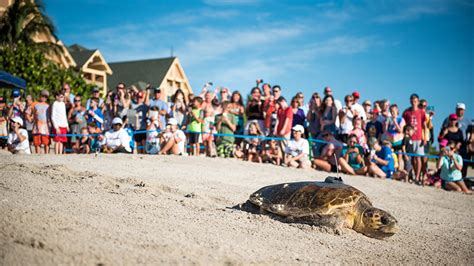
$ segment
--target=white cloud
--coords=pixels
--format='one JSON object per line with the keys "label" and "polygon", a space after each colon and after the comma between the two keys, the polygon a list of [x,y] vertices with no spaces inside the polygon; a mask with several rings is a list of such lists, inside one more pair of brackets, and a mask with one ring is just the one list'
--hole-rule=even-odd
{"label": "white cloud", "polygon": [[234,52],[244,53],[250,50],[261,50],[262,48],[278,45],[279,42],[284,42],[301,35],[304,31],[302,26],[295,25],[291,26],[266,28],[261,27],[249,29],[235,29],[231,30],[208,28],[198,29],[194,29],[193,34],[196,38],[190,40],[182,46],[177,48],[178,55],[186,59],[189,64],[201,63],[212,59],[216,59],[224,55]]}
{"label": "white cloud", "polygon": [[415,6],[412,6],[404,8],[401,8],[395,12],[391,14],[386,14],[374,17],[375,22],[384,24],[385,23],[392,23],[410,21],[418,19],[423,16],[432,15],[438,15],[446,12],[445,8],[441,6],[436,6],[419,5]]}

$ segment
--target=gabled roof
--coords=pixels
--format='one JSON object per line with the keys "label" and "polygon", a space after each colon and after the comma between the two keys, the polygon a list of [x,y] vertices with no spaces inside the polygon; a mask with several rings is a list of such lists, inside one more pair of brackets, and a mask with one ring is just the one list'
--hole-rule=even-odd
{"label": "gabled roof", "polygon": [[92,57],[92,56],[96,50],[84,50],[82,51],[70,51],[70,53],[76,63],[77,67],[81,68],[88,60],[88,59]]}
{"label": "gabled roof", "polygon": [[69,46],[68,45],[68,50],[71,52],[75,52],[89,50],[89,49],[85,47],[78,44],[74,44]]}
{"label": "gabled roof", "polygon": [[143,60],[120,62],[108,63],[114,74],[108,78],[109,88],[114,88],[119,82],[123,82],[128,86],[136,83],[140,81],[151,84],[152,86],[157,87],[161,84],[173,63],[176,57],[171,57],[165,58]]}
{"label": "gabled roof", "polygon": [[91,50],[87,48],[77,44],[73,44],[67,48],[69,52],[73,58],[76,63],[77,68],[81,69],[85,65],[91,62],[91,61],[94,56],[98,56],[100,59],[106,70],[107,74],[112,74],[110,67],[105,60],[98,49]]}

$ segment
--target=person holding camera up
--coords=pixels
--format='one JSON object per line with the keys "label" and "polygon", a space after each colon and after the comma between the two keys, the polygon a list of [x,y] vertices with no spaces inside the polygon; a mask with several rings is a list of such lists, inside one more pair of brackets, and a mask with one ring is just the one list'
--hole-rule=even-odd
{"label": "person holding camera up", "polygon": [[463,160],[461,156],[456,153],[457,149],[456,143],[453,141],[449,141],[448,145],[440,150],[440,159],[438,160],[437,167],[440,172],[441,178],[443,182],[443,187],[447,190],[462,192],[469,194],[473,192],[467,188],[462,178],[462,174]]}
{"label": "person holding camera up", "polygon": [[23,120],[19,117],[14,117],[10,119],[10,124],[11,130],[8,136],[7,145],[8,143],[8,150],[14,154],[31,154],[28,137],[28,132],[23,128]]}

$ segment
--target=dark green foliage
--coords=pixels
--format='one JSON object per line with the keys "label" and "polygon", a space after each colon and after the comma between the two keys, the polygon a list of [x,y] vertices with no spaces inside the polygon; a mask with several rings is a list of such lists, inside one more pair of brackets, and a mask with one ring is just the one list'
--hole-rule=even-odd
{"label": "dark green foliage", "polygon": [[52,42],[37,42],[34,37],[40,34],[48,36],[52,36],[57,40],[54,26],[50,18],[45,14],[43,4],[38,0],[16,0],[8,8],[0,19],[0,69],[19,77],[24,78],[27,82],[27,94],[37,97],[42,89],[47,89],[52,93],[57,90],[61,89],[63,83],[68,83],[73,93],[85,96],[89,96],[92,86],[87,84],[77,73],[70,69],[63,69],[51,61],[45,58],[44,54],[59,54],[63,52],[62,47]]}
{"label": "dark green foliage", "polygon": [[64,69],[52,62],[46,59],[42,52],[32,47],[28,47],[22,44],[18,44],[15,48],[9,47],[0,47],[0,69],[19,77],[24,78],[27,82],[27,94],[30,94],[36,98],[42,89],[48,89],[51,93],[61,89],[63,83],[68,83],[73,93],[85,96],[89,96],[93,86],[86,83],[77,73],[70,69]]}

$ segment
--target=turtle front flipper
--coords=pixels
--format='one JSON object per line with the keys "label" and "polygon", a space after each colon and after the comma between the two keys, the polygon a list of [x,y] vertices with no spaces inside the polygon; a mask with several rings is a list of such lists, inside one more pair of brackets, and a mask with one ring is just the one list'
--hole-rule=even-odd
{"label": "turtle front flipper", "polygon": [[295,217],[291,216],[289,220],[294,223],[300,223],[312,225],[320,227],[325,227],[331,229],[336,235],[341,235],[345,226],[346,228],[346,217],[342,215],[338,214],[321,215],[317,214],[305,215],[307,216]]}

